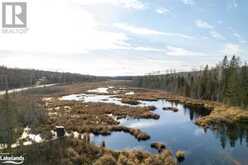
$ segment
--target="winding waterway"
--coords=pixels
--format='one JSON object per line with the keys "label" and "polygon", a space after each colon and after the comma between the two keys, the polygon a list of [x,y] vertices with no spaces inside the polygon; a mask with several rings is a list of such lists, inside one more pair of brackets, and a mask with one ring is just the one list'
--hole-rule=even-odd
{"label": "winding waterway", "polygon": [[[129,127],[139,128],[143,131],[151,135],[151,139],[144,141],[138,141],[132,136],[128,134],[120,132],[113,133],[109,136],[96,136],[92,139],[92,143],[101,144],[104,140],[107,147],[116,150],[137,149],[141,149],[155,153],[156,151],[150,147],[151,143],[158,141],[166,145],[174,154],[178,150],[182,150],[186,151],[186,159],[181,163],[187,165],[203,165],[216,164],[220,165],[237,164],[247,164],[248,160],[248,132],[243,129],[242,126],[232,127],[231,128],[224,125],[218,126],[213,129],[204,129],[194,124],[195,119],[208,114],[207,110],[192,109],[185,107],[181,104],[177,104],[163,100],[157,101],[143,101],[142,103],[146,105],[155,105],[157,108],[154,112],[160,115],[160,120],[144,119],[135,119],[129,118],[120,120],[120,124]],[[165,111],[161,109],[164,107],[172,107],[170,106],[176,107],[180,110],[177,112]]]}
{"label": "winding waterway", "polygon": [[[152,137],[148,140],[144,141],[139,141],[129,134],[122,132],[115,132],[108,136],[103,136],[101,135],[95,136],[91,139],[92,143],[100,144],[104,141],[107,147],[116,150],[140,149],[154,153],[158,152],[150,147],[151,143],[156,142],[162,143],[175,154],[176,150],[182,150],[186,152],[186,159],[180,164],[187,165],[231,165],[248,164],[248,133],[247,126],[236,125],[236,126],[217,125],[209,129],[205,129],[196,125],[195,120],[200,117],[207,115],[211,112],[204,109],[193,109],[186,107],[182,104],[178,104],[164,100],[160,100],[156,101],[140,101],[141,104],[135,106],[156,106],[154,113],[161,115],[159,120],[147,119],[139,119],[127,118],[119,120],[121,125],[134,128],[138,128],[147,133]],[[76,94],[63,97],[64,100],[74,100],[86,102],[90,102],[113,103],[122,106],[131,106],[126,104],[121,103],[121,100],[113,95],[82,94]],[[163,107],[176,107],[180,111],[176,112],[163,110]]]}

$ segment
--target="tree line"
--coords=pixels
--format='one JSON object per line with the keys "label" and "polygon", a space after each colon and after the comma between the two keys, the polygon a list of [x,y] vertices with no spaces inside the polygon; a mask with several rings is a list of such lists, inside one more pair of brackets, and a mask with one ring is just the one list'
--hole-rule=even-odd
{"label": "tree line", "polygon": [[55,72],[38,70],[24,69],[13,68],[9,68],[2,66],[0,66],[0,90],[2,90],[6,89],[6,84],[9,89],[16,88],[20,88],[35,85],[47,84],[58,83],[72,83],[94,81],[103,80],[107,78],[105,77],[99,77],[88,75],[77,74],[69,73]]}
{"label": "tree line", "polygon": [[247,63],[242,63],[239,57],[233,56],[230,60],[226,55],[223,60],[213,68],[209,68],[207,64],[204,69],[199,71],[185,72],[178,73],[174,72],[169,73],[164,75],[149,75],[137,77],[136,76],[133,80],[134,85],[141,87],[160,89],[163,89],[181,95],[193,98],[210,100],[222,102],[231,105],[246,107],[248,107],[248,67]]}

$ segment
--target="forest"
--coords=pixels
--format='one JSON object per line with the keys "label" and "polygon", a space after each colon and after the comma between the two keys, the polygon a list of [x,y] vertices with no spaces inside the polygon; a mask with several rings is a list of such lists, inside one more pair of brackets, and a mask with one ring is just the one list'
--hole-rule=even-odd
{"label": "forest", "polygon": [[28,86],[45,84],[62,83],[68,83],[87,82],[99,80],[103,80],[106,78],[104,77],[99,77],[88,75],[77,74],[71,73],[56,72],[46,71],[37,70],[25,69],[13,68],[9,68],[2,66],[0,66],[0,90],[2,90],[6,89],[6,84],[9,89],[26,87]]}
{"label": "forest", "polygon": [[143,87],[157,89],[161,89],[175,93],[180,95],[198,99],[202,99],[222,102],[230,105],[246,107],[248,106],[248,66],[246,62],[241,62],[241,59],[239,57],[233,56],[230,60],[226,55],[223,60],[218,64],[214,67],[210,68],[207,64],[204,69],[199,71],[185,72],[176,73],[175,71],[169,73],[164,75],[149,75],[137,77],[133,79],[133,84],[139,87]]}

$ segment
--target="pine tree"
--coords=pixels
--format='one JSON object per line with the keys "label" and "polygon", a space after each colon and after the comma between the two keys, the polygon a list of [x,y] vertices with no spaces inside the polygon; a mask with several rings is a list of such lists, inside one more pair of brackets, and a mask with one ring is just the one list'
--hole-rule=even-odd
{"label": "pine tree", "polygon": [[224,94],[226,104],[227,103],[233,105],[238,105],[239,103],[239,84],[238,75],[239,59],[234,56],[233,56],[230,62],[230,64],[227,70],[225,89]]}
{"label": "pine tree", "polygon": [[220,100],[224,101],[226,100],[225,96],[226,97],[227,86],[228,82],[227,83],[228,79],[227,77],[228,73],[229,63],[227,56],[225,56],[222,62],[221,69],[222,67],[221,85],[222,83],[221,92],[220,91],[221,95]]}
{"label": "pine tree", "polygon": [[240,92],[241,93],[242,105],[242,106],[247,107],[248,107],[248,67],[247,62],[241,69],[241,86],[242,88]]}
{"label": "pine tree", "polygon": [[234,56],[229,61],[226,55],[221,63],[215,67],[210,69],[208,65],[201,71],[183,72],[179,73],[171,72],[173,73],[168,72],[164,75],[151,75],[137,78],[140,79],[137,84],[139,84],[143,87],[162,89],[181,95],[190,97],[198,99],[206,99],[223,102],[232,105],[244,106],[248,107],[248,68],[247,64],[241,66],[240,59]]}

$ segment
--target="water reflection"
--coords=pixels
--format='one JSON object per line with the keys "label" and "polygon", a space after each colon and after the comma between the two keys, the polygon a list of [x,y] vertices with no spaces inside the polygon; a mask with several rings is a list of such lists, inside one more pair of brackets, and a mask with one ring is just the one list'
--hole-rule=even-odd
{"label": "water reflection", "polygon": [[211,111],[205,108],[191,108],[185,105],[181,105],[183,106],[183,110],[186,116],[188,114],[191,121],[194,121],[201,117],[209,115]]}
{"label": "water reflection", "polygon": [[[138,119],[129,118],[120,120],[120,124],[125,126],[139,128],[151,135],[151,139],[147,141],[143,141],[139,142],[131,136],[123,133],[114,133],[110,136],[105,137],[101,136],[96,137],[92,142],[99,144],[103,141],[105,141],[107,147],[118,150],[129,149],[134,149],[141,148],[150,152],[157,152],[149,147],[152,142],[158,141],[166,145],[174,154],[179,149],[187,152],[187,158],[181,163],[184,164],[196,165],[203,164],[221,164],[225,165],[237,163],[244,164],[248,161],[248,132],[247,126],[241,125],[226,125],[222,124],[213,126],[207,129],[204,129],[194,124],[195,120],[210,113],[211,112],[203,109],[193,109],[180,104],[170,102],[163,100],[157,101],[144,101],[143,104],[156,106],[158,108],[153,112],[160,115],[160,120]],[[175,107],[180,110],[177,112],[165,111],[161,109],[164,107]]]}
{"label": "water reflection", "polygon": [[240,146],[245,145],[247,148],[248,146],[248,130],[247,126],[243,125],[234,125],[218,124],[220,125],[215,125],[210,128],[213,132],[216,138],[218,138],[223,149],[225,149],[227,144],[227,143],[232,147],[234,148],[238,142]]}

